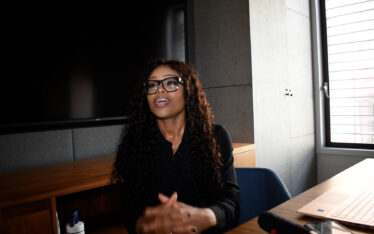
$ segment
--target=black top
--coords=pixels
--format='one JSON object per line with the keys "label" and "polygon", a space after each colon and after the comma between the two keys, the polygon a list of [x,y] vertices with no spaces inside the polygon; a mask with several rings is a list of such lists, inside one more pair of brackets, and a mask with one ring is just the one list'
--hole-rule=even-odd
{"label": "black top", "polygon": [[[175,154],[173,156],[172,144],[162,137],[155,151],[157,158],[154,162],[157,168],[156,172],[160,180],[160,193],[170,196],[174,191],[178,193],[178,201],[194,206],[199,206],[195,193],[193,178],[192,167],[191,150],[191,143],[188,128],[186,127],[182,140]],[[215,213],[217,220],[217,226],[208,230],[206,233],[220,233],[233,228],[237,220],[239,206],[238,197],[239,188],[236,181],[236,176],[233,164],[232,146],[230,136],[225,128],[219,125],[214,125],[214,132],[215,136],[222,158],[223,164],[221,173],[222,177],[223,187],[221,193],[217,197],[213,197],[209,207]],[[129,231],[134,228],[134,223],[128,227]]]}

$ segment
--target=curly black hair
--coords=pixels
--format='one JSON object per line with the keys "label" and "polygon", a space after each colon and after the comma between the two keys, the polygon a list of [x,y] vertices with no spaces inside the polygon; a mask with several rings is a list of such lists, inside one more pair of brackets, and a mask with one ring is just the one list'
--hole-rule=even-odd
{"label": "curly black hair", "polygon": [[[195,71],[191,66],[183,62],[172,60],[164,60],[160,59],[149,64],[144,76],[144,82],[148,79],[153,70],[162,65],[166,65],[177,72],[184,82],[184,91],[186,122],[186,127],[188,127],[192,142],[192,154],[193,168],[195,188],[202,206],[212,198],[222,186],[221,175],[222,160],[214,134],[213,115]],[[132,102],[131,115],[127,124],[123,130],[114,165],[113,178],[117,181],[125,185],[127,191],[132,193],[136,197],[143,196],[139,199],[145,200],[147,204],[152,204],[157,203],[157,194],[159,191],[159,179],[156,175],[152,160],[153,147],[157,147],[155,139],[162,137],[156,122],[156,118],[151,112],[149,108],[145,92],[140,90],[138,97]]]}

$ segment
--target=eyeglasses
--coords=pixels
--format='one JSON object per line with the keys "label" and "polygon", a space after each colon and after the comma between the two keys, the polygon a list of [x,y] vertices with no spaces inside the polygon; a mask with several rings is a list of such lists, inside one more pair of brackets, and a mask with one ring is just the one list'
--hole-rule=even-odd
{"label": "eyeglasses", "polygon": [[145,82],[144,83],[145,90],[147,95],[151,95],[156,93],[158,89],[160,84],[162,84],[163,89],[167,91],[168,92],[174,92],[178,90],[179,84],[185,85],[182,79],[182,78],[175,76],[171,77],[168,77],[162,80],[148,80]]}

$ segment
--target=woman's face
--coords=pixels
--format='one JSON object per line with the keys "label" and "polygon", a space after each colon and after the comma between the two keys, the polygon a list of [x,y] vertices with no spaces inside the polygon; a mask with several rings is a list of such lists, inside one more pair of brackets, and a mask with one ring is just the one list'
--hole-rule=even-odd
{"label": "woman's face", "polygon": [[[159,119],[168,119],[180,117],[182,114],[184,118],[185,112],[184,87],[182,84],[178,84],[178,89],[173,92],[167,92],[164,88],[162,84],[160,84],[155,94],[147,95],[147,99],[151,112]],[[153,70],[148,80],[164,80],[165,78],[179,76],[178,72],[177,72],[166,65],[162,65]]]}

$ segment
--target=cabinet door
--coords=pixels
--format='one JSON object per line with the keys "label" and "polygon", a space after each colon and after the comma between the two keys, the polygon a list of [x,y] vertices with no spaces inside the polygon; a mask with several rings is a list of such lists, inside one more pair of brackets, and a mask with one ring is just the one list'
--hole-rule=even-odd
{"label": "cabinet door", "polygon": [[54,233],[53,226],[51,211],[51,203],[49,199],[45,199],[47,200],[43,200],[6,207],[1,208],[0,217],[0,233],[15,234],[26,234],[35,233],[42,234],[46,233],[47,234]]}

